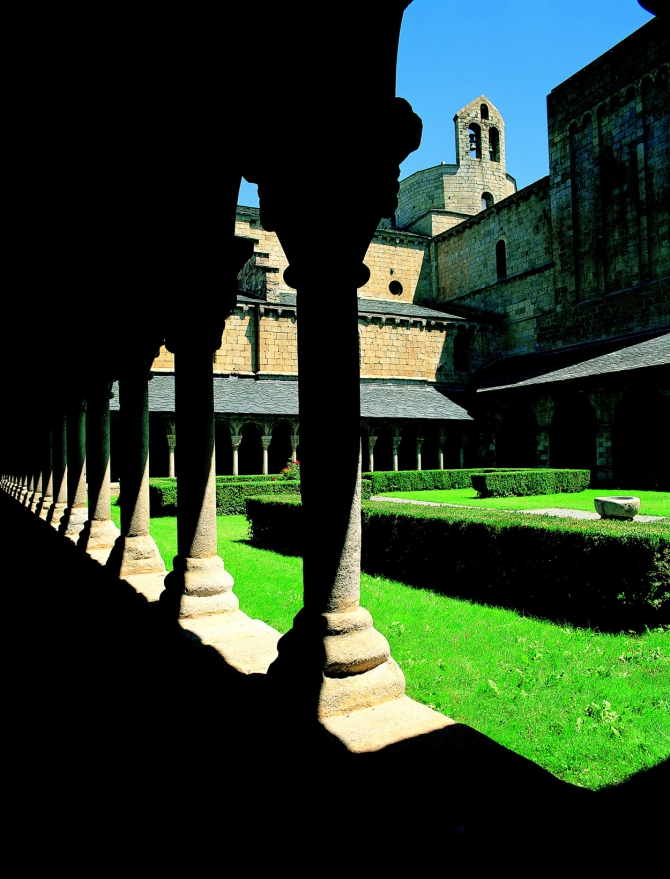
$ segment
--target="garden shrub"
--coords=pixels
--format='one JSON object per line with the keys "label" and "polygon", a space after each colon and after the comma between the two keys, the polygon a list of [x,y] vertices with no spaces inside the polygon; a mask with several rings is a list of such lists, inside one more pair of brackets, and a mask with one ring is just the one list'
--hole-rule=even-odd
{"label": "garden shrub", "polygon": [[[642,620],[658,623],[670,604],[670,531],[666,525],[547,517],[501,511],[426,507],[376,502],[363,504],[362,569],[371,573],[444,594],[585,625],[637,625]],[[246,504],[253,545],[286,553],[300,554],[303,530],[299,499],[255,499]]]}
{"label": "garden shrub", "polygon": [[439,489],[455,489],[471,487],[471,474],[482,472],[480,468],[471,469],[435,470],[379,471],[363,474],[365,478],[371,481],[374,494],[395,491],[409,491]]}
{"label": "garden shrub", "polygon": [[[293,480],[269,477],[235,478],[240,481],[230,481],[229,477],[216,477],[216,493],[217,515],[229,515],[244,514],[246,498],[259,495],[300,495],[300,483]],[[177,479],[168,477],[150,479],[150,515],[154,517],[177,515]],[[369,499],[372,493],[372,485],[370,480],[362,479],[362,498]],[[327,495],[327,487],[325,483],[324,491]]]}
{"label": "garden shrub", "polygon": [[590,470],[552,469],[520,469],[505,471],[481,471],[472,475],[472,484],[481,498],[537,495],[564,492],[579,492],[588,488],[590,480]]}

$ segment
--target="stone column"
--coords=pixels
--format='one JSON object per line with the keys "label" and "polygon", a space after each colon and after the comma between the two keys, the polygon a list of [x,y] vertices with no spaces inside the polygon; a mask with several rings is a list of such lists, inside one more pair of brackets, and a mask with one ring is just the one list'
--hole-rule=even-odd
{"label": "stone column", "polygon": [[238,610],[238,599],[232,590],[233,578],[224,568],[223,562],[217,552],[215,465],[214,461],[215,427],[213,393],[212,348],[204,341],[194,338],[175,345],[175,402],[177,429],[180,443],[180,466],[177,522],[178,554],[174,560],[174,569],[166,578],[162,601],[184,618]]}
{"label": "stone column", "polygon": [[176,434],[168,434],[167,438],[169,450],[169,477],[175,477],[175,460],[176,438]]}
{"label": "stone column", "polygon": [[394,436],[392,439],[393,447],[393,470],[398,472],[398,454],[399,446],[401,442],[402,438],[398,436]]}
{"label": "stone column", "polygon": [[[312,272],[297,286],[299,401],[301,440],[301,494],[302,498],[304,606],[295,617],[292,629],[278,641],[279,656],[268,672],[299,711],[322,720],[404,695],[404,676],[390,656],[388,641],[374,628],[371,614],[360,605],[361,501],[360,385],[356,283],[352,278],[348,286],[338,276],[334,290],[323,290],[319,271]],[[322,460],[337,461],[338,478],[329,486],[327,502],[323,503]],[[335,326],[328,318],[331,300],[337,294],[341,318]],[[323,431],[335,411],[338,415],[339,431]],[[330,373],[319,370],[322,362],[338,362],[338,369]],[[318,384],[312,378],[320,373]]]}
{"label": "stone column", "polygon": [[233,466],[232,470],[234,475],[239,475],[239,448],[242,440],[242,436],[233,434],[231,437],[231,441],[233,453]]}
{"label": "stone column", "polygon": [[110,470],[110,422],[109,403],[111,386],[107,380],[100,380],[87,397],[86,438],[86,450],[88,489],[88,518],[77,543],[93,558],[105,565],[120,531],[111,519]]}
{"label": "stone column", "polygon": [[47,523],[58,529],[67,507],[67,448],[66,417],[63,411],[54,416],[52,428],[52,453],[53,475],[53,500],[46,517]]}
{"label": "stone column", "polygon": [[416,452],[417,470],[420,471],[422,470],[422,455],[421,457],[422,450],[422,446],[425,440],[425,437],[417,437],[416,442]]}
{"label": "stone column", "polygon": [[596,475],[598,486],[607,487],[611,487],[614,483],[614,479],[612,449],[612,431],[611,424],[606,421],[599,420],[597,428],[596,439],[597,468]]}
{"label": "stone column", "polygon": [[438,470],[444,470],[444,452],[445,436],[443,432],[440,432],[438,436]]}
{"label": "stone column", "polygon": [[30,499],[32,496],[34,489],[34,474],[31,472],[26,475],[21,494],[21,503],[25,506],[30,506]]}
{"label": "stone column", "polygon": [[88,518],[86,502],[86,404],[82,402],[68,411],[67,416],[67,506],[60,522],[59,531],[74,542],[78,541],[81,532]]}
{"label": "stone column", "polygon": [[539,426],[537,437],[537,466],[543,468],[548,468],[550,465],[550,440],[548,427]]}
{"label": "stone column", "polygon": [[38,507],[37,512],[40,518],[46,520],[53,501],[53,480],[52,457],[52,432],[50,424],[45,430],[43,450],[42,486],[43,492]]}
{"label": "stone column", "polygon": [[40,468],[34,476],[33,481],[33,492],[30,498],[29,507],[30,511],[36,513],[38,512],[38,508],[42,498],[42,471]]}
{"label": "stone column", "polygon": [[459,465],[460,469],[464,469],[465,467],[465,449],[462,445],[459,449]]}
{"label": "stone column", "polygon": [[127,580],[149,598],[155,597],[162,589],[166,566],[150,533],[149,450],[149,410],[147,373],[141,369],[121,376],[119,380],[120,419],[119,424],[120,456],[120,481],[123,488],[121,511],[121,532],[115,543],[107,562],[108,570]]}
{"label": "stone column", "polygon": [[368,472],[374,472],[374,449],[378,436],[368,435],[368,458],[369,468]]}
{"label": "stone column", "polygon": [[262,471],[262,475],[267,475],[269,471],[268,470],[268,452],[269,446],[272,440],[272,436],[263,435],[261,439],[263,452]]}
{"label": "stone column", "polygon": [[291,460],[296,462],[297,458],[297,449],[299,442],[299,435],[291,435]]}

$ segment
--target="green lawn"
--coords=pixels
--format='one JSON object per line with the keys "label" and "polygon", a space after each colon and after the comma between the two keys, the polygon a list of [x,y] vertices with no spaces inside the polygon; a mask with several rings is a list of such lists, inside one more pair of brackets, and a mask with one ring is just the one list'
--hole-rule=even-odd
{"label": "green lawn", "polygon": [[[372,612],[377,627],[389,640],[393,655],[407,676],[407,695],[473,727],[546,768],[561,779],[593,789],[621,781],[643,768],[654,766],[670,756],[670,629],[659,627],[640,636],[632,634],[609,635],[528,618],[511,611],[477,605],[412,588],[398,582],[362,575],[362,603]],[[301,559],[256,549],[246,543],[247,525],[244,516],[218,517],[219,551],[234,579],[242,610],[285,633],[302,602]],[[169,568],[176,551],[175,518],[152,519],[152,532]]]}
{"label": "green lawn", "polygon": [[641,504],[640,513],[644,515],[663,516],[670,516],[670,492],[615,490],[589,489],[581,492],[515,497],[479,499],[473,487],[465,489],[410,491],[402,491],[383,493],[385,496],[494,509],[519,510],[558,508],[584,510],[595,512],[594,498],[601,496],[624,495],[633,495],[640,498]]}

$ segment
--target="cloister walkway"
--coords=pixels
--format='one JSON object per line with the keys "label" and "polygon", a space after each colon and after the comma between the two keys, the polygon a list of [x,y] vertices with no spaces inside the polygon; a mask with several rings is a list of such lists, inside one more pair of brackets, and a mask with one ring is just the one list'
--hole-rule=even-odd
{"label": "cloister walkway", "polygon": [[537,766],[461,723],[371,755],[352,755],[325,738],[323,731],[288,715],[274,699],[266,675],[243,675],[229,669],[215,650],[187,640],[156,604],[150,604],[12,498],[0,493],[6,609],[5,719],[6,747],[14,771],[6,773],[6,793],[18,839],[33,830],[53,853],[77,859],[84,852],[122,847],[134,839],[169,856],[171,835],[191,834],[201,857],[226,854],[225,838],[256,840],[280,839],[285,850],[299,849],[312,832],[327,836],[334,823],[368,839],[368,856],[377,863],[396,854],[395,834],[436,865],[458,851],[481,857],[501,844],[516,852],[522,840],[572,861],[620,822],[632,839],[656,841],[645,802],[661,792],[667,765],[605,793],[592,793],[562,783]]}

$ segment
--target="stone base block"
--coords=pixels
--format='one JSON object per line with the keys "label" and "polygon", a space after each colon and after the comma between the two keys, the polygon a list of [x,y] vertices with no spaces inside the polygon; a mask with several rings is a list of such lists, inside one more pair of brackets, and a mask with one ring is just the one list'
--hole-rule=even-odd
{"label": "stone base block", "polygon": [[107,565],[111,572],[126,580],[137,575],[161,575],[161,584],[166,574],[165,565],[154,539],[149,535],[127,537],[119,537],[115,543]]}
{"label": "stone base block", "polygon": [[265,674],[269,666],[277,657],[277,643],[281,634],[260,620],[252,619],[241,611],[229,613],[219,614],[191,619],[183,619],[179,621],[183,629],[199,639],[203,643],[216,649],[228,664],[244,674],[260,673]]}
{"label": "stone base block", "polygon": [[160,573],[142,574],[136,574],[122,578],[133,587],[135,591],[144,596],[149,603],[158,602],[165,589],[164,581],[167,573],[168,572],[164,571]]}
{"label": "stone base block", "polygon": [[51,508],[53,501],[51,497],[46,498],[42,498],[37,510],[37,514],[42,520],[47,520],[50,508]]}
{"label": "stone base block", "polygon": [[84,549],[87,554],[102,564],[106,564],[116,541],[120,534],[119,530],[111,519],[104,520],[87,520],[80,533],[78,541],[78,546]]}
{"label": "stone base block", "polygon": [[232,589],[234,581],[230,573],[225,570],[222,559],[218,556],[203,558],[186,558],[178,556],[174,560],[174,570],[168,574],[165,580],[165,592],[160,601],[166,605],[175,604],[179,618],[206,616],[214,614],[237,612],[240,602]]}
{"label": "stone base block", "polygon": [[88,511],[86,507],[78,508],[66,508],[59,525],[58,530],[66,537],[76,543],[79,541],[80,535],[88,519]]}
{"label": "stone base block", "polygon": [[405,688],[405,677],[395,661],[390,656],[385,662],[366,672],[338,677],[323,676],[323,683],[320,690],[318,708],[318,718],[323,722],[326,718],[379,705],[404,696]]}
{"label": "stone base block", "polygon": [[360,753],[376,751],[393,744],[437,731],[456,723],[451,719],[403,695],[401,698],[345,714],[322,719],[323,726],[351,752]]}
{"label": "stone base block", "polygon": [[48,511],[46,518],[47,524],[50,524],[54,529],[59,530],[61,524],[61,520],[65,513],[67,508],[65,503],[61,502],[52,504]]}

